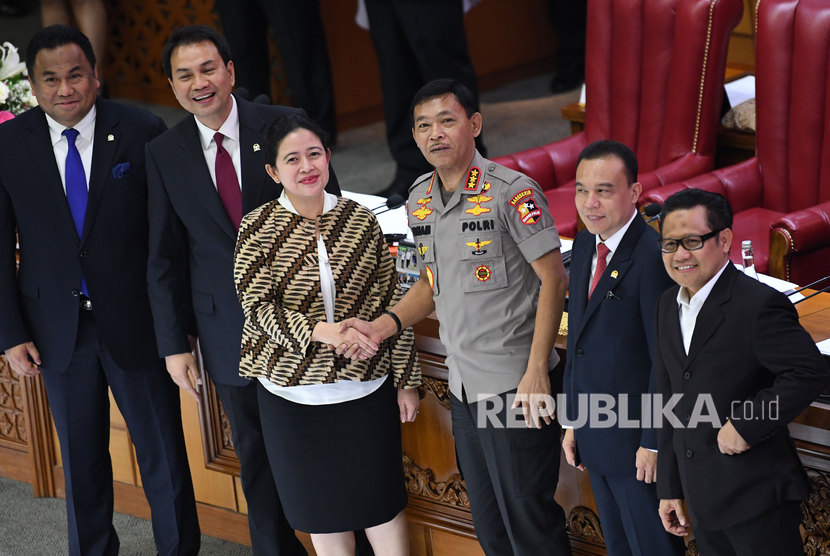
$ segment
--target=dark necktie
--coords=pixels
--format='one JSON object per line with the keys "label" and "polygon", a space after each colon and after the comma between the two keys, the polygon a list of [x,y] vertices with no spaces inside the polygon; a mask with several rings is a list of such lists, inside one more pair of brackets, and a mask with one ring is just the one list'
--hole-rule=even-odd
{"label": "dark necktie", "polygon": [[[85,215],[88,199],[88,191],[84,169],[80,154],[75,143],[79,133],[76,129],[68,128],[61,133],[67,138],[68,148],[65,166],[65,187],[67,199],[79,239],[82,235]],[[81,278],[81,291],[86,295],[88,294],[87,287],[83,277]]]}
{"label": "dark necktie", "polygon": [[226,211],[235,229],[238,231],[241,222],[242,214],[242,205],[241,192],[237,176],[231,156],[222,146],[222,142],[225,137],[222,133],[216,132],[214,138],[217,146],[217,150],[215,164],[215,170],[217,189]]}
{"label": "dark necktie", "polygon": [[589,293],[589,300],[602,275],[605,271],[607,267],[607,256],[610,252],[610,249],[603,243],[599,243],[597,246],[597,262]]}

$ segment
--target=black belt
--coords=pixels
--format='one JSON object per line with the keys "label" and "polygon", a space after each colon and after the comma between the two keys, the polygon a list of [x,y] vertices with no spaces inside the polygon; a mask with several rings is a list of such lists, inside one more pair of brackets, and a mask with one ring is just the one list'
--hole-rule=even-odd
{"label": "black belt", "polygon": [[79,299],[80,309],[87,311],[92,311],[93,308],[91,299],[85,294],[80,294]]}

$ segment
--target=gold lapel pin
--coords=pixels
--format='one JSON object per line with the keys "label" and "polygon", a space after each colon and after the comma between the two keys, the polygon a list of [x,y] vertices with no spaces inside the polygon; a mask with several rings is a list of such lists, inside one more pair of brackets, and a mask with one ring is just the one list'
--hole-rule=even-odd
{"label": "gold lapel pin", "polygon": [[111,142],[115,140],[114,134],[108,134],[107,139],[107,141]]}
{"label": "gold lapel pin", "polygon": [[614,279],[616,279],[617,278],[619,274],[617,270],[613,270],[610,276]]}
{"label": "gold lapel pin", "polygon": [[260,146],[258,143],[254,143],[253,146],[253,151],[255,152],[259,152],[260,150]]}

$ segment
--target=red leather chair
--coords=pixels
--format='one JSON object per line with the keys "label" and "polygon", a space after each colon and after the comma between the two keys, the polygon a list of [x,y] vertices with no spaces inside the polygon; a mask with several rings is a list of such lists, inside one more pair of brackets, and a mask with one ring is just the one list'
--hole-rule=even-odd
{"label": "red leather chair", "polygon": [[586,74],[586,118],[584,131],[561,141],[494,159],[499,163],[530,175],[544,189],[560,235],[573,237],[577,230],[577,216],[574,203],[574,180],[578,155],[587,144],[599,139],[615,139],[629,146],[637,154],[644,191],[709,171],[713,167],[729,36],[742,15],[742,0],[588,0]]}
{"label": "red leather chair", "polygon": [[830,54],[830,3],[826,0],[759,0],[756,15],[756,157],[742,163],[648,192],[642,197],[643,202],[661,202],[672,193],[682,188],[697,187],[723,194],[730,201],[734,212],[732,260],[740,263],[740,245],[743,240],[752,240],[758,271],[805,284],[830,273],[830,102],[828,58]]}

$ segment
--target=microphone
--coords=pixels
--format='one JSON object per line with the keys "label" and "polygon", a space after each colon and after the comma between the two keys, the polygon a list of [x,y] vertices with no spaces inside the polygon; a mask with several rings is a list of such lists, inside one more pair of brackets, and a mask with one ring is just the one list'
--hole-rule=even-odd
{"label": "microphone", "polygon": [[371,210],[376,216],[384,213],[398,208],[402,206],[406,203],[406,199],[401,194],[393,193],[387,200],[385,204],[372,209]]}
{"label": "microphone", "polygon": [[655,220],[660,218],[662,208],[661,204],[657,203],[651,203],[643,208],[642,216],[649,218],[646,220],[646,224],[648,224]]}
{"label": "microphone", "polygon": [[830,278],[830,276],[825,276],[805,286],[800,287],[795,289],[789,289],[783,292],[786,296],[794,295],[792,294],[798,293],[805,289],[808,289]]}
{"label": "microphone", "polygon": [[793,302],[793,305],[800,303],[815,296],[828,290],[830,290],[830,285],[829,285],[799,300]]}

